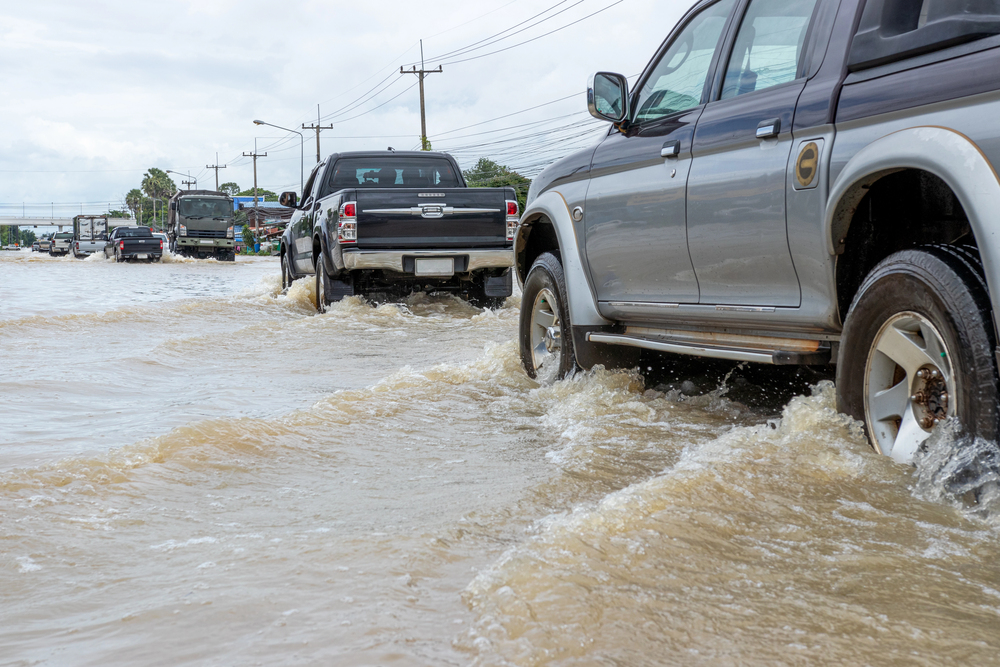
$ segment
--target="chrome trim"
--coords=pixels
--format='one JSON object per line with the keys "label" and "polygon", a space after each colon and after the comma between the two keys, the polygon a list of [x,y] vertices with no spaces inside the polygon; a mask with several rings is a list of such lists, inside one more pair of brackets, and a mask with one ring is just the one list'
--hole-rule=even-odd
{"label": "chrome trim", "polygon": [[719,305],[715,306],[716,311],[733,312],[749,312],[772,313],[776,312],[775,307],[763,307],[741,306],[726,306]]}
{"label": "chrome trim", "polygon": [[654,350],[672,353],[735,361],[746,361],[768,364],[775,364],[773,353],[758,352],[754,351],[711,347],[663,342],[628,336],[596,333],[588,333],[587,340],[592,342],[614,344]]}
{"label": "chrome trim", "polygon": [[680,304],[676,303],[636,302],[610,301],[609,304],[613,307],[623,307],[627,308],[632,307],[648,307],[653,308],[676,309],[680,307]]}
{"label": "chrome trim", "polygon": [[447,195],[444,193],[419,193],[417,198],[433,198],[438,197],[443,198]]}
{"label": "chrome trim", "polygon": [[403,273],[403,257],[428,258],[440,258],[469,256],[468,272],[486,268],[506,268],[514,266],[514,248],[483,250],[415,250],[409,251],[387,250],[362,250],[351,248],[343,248],[342,256],[346,270],[371,269],[389,270]]}
{"label": "chrome trim", "polygon": [[402,208],[378,209],[367,209],[358,213],[375,214],[394,214],[418,216],[426,218],[440,218],[446,216],[468,214],[504,213],[503,209],[471,208],[457,208],[441,203],[428,203],[418,206]]}

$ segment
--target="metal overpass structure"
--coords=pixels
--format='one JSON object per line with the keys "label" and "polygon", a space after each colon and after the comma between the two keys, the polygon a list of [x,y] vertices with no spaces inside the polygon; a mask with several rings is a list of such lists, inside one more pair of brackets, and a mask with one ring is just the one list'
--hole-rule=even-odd
{"label": "metal overpass structure", "polygon": [[27,217],[21,217],[0,215],[0,226],[13,226],[21,228],[56,227],[61,233],[64,227],[72,228],[73,224],[73,217],[59,217],[49,216]]}

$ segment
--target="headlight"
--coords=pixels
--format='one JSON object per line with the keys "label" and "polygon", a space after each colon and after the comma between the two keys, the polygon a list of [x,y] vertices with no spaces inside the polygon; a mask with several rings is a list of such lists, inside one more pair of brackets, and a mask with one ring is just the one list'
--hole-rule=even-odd
{"label": "headlight", "polygon": [[230,239],[234,238],[234,228],[235,227],[231,226],[227,228],[227,238],[231,238]]}
{"label": "headlight", "polygon": [[187,236],[187,232],[186,225],[181,224],[179,227],[178,235],[181,236]]}

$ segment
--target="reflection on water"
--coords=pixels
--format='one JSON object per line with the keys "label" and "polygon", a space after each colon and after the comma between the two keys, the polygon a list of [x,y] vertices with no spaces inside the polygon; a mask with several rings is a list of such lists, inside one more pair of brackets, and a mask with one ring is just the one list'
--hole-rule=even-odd
{"label": "reflection on water", "polygon": [[[783,405],[749,398],[766,392],[759,369],[748,367],[718,378],[680,374],[648,388],[636,374],[596,371],[540,388],[520,370],[516,341],[518,298],[496,311],[481,311],[451,296],[417,294],[402,303],[374,305],[353,297],[316,316],[308,279],[282,294],[275,260],[139,265],[43,258],[24,253],[0,257],[0,401],[6,407],[0,437],[0,654],[5,664],[345,664],[607,665],[678,664],[995,664],[1000,616],[1000,549],[994,512],[962,506],[956,437],[942,437],[917,472],[871,453],[856,425],[834,411],[832,385],[820,382]],[[992,452],[986,445],[965,458],[983,462]]]}

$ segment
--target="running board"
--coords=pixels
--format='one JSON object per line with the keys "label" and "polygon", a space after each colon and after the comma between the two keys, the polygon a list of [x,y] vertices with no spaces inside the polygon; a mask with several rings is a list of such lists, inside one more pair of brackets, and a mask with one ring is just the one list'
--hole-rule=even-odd
{"label": "running board", "polygon": [[[708,345],[690,340],[681,340],[664,335],[609,334],[592,332],[587,335],[587,340],[591,342],[627,346],[670,353],[736,361],[744,361],[775,365],[821,365],[831,363],[831,349],[828,343],[816,341],[800,341],[803,345],[795,345],[796,349],[770,349],[758,347],[737,347],[714,344]],[[762,343],[769,339],[761,339]]]}

